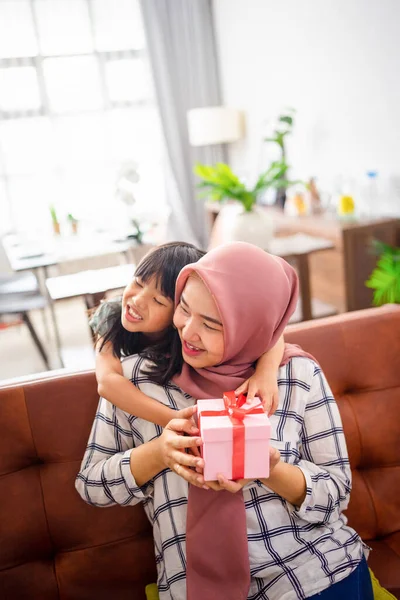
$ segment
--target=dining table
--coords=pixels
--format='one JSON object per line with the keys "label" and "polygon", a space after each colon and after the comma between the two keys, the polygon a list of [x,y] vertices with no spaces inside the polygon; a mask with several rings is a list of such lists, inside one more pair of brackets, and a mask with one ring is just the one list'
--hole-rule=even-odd
{"label": "dining table", "polygon": [[55,300],[49,292],[49,288],[46,284],[50,277],[49,269],[73,261],[83,261],[91,258],[104,256],[112,254],[121,255],[123,263],[127,264],[132,262],[131,255],[140,245],[135,238],[124,235],[117,235],[111,231],[88,231],[75,235],[43,235],[21,236],[14,234],[4,236],[1,241],[10,267],[16,273],[27,271],[32,271],[36,277],[43,295],[47,298],[51,321],[60,364],[63,366],[60,335],[54,305]]}

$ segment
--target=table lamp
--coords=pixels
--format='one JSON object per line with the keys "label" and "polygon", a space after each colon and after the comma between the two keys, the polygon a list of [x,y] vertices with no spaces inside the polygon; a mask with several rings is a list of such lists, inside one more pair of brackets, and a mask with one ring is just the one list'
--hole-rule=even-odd
{"label": "table lamp", "polygon": [[192,109],[187,112],[188,131],[189,135],[189,141],[192,146],[204,146],[234,142],[238,140],[243,136],[244,124],[243,113],[239,110],[223,106],[212,106]]}

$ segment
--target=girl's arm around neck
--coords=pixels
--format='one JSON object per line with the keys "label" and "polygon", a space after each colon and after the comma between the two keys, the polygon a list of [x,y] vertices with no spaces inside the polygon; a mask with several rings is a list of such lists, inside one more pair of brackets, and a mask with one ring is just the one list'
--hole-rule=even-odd
{"label": "girl's arm around neck", "polygon": [[273,347],[267,352],[263,354],[257,362],[256,369],[256,373],[259,373],[261,375],[267,373],[272,373],[276,380],[279,368],[283,357],[285,346],[284,338],[282,334],[281,336]]}
{"label": "girl's arm around neck", "polygon": [[135,416],[159,425],[165,427],[168,422],[176,416],[176,411],[149,397],[132,384],[133,383],[124,377],[120,360],[113,355],[111,343],[107,343],[100,352],[101,340],[98,340],[96,347],[96,375],[98,386],[98,394],[119,408],[128,413]]}
{"label": "girl's arm around neck", "polygon": [[283,335],[282,335],[274,346],[267,352],[262,355],[257,361],[255,373],[235,391],[237,394],[247,392],[248,399],[258,396],[261,400],[264,406],[264,410],[270,415],[277,409],[279,401],[279,394],[277,381],[279,368],[283,357],[285,345]]}

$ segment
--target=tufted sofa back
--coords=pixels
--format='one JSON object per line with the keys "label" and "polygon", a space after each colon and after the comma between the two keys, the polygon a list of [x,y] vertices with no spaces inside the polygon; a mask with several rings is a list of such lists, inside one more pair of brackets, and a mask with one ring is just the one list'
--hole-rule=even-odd
{"label": "tufted sofa back", "polygon": [[[75,491],[74,480],[82,458],[98,401],[94,373],[58,375],[0,388],[0,597],[4,600],[61,600],[144,599],[144,585],[156,580],[151,531],[141,506],[100,509],[86,505]],[[348,514],[350,523],[374,549],[370,562],[382,584],[396,594],[400,594],[400,307],[388,306],[300,324],[287,329],[286,340],[299,344],[316,356],[325,372],[338,401],[343,420],[353,474],[353,491]]]}
{"label": "tufted sofa back", "polygon": [[43,600],[138,599],[144,598],[144,585],[156,581],[152,537],[149,524],[140,505],[128,508],[114,507],[98,509],[85,504],[75,490],[74,483],[83,455],[98,402],[97,387],[93,373],[82,373],[41,380],[0,390],[0,599],[5,600]]}
{"label": "tufted sofa back", "polygon": [[356,530],[372,549],[369,562],[383,585],[400,597],[400,306],[388,305],[381,308],[354,312],[290,327],[285,334],[286,341],[298,343],[316,357],[325,373],[338,403],[343,423],[353,476],[353,487],[347,515],[351,526]]}

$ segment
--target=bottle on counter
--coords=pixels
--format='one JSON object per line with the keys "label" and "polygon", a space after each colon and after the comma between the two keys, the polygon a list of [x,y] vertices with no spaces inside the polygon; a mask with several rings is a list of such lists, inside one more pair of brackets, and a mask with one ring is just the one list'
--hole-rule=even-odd
{"label": "bottle on counter", "polygon": [[297,187],[290,189],[287,193],[286,200],[284,208],[284,214],[287,216],[303,216],[308,215],[310,211],[305,196],[304,191],[297,186]]}
{"label": "bottle on counter", "polygon": [[355,203],[353,193],[354,195],[354,183],[353,179],[347,176],[342,181],[341,189],[337,197],[336,209],[338,217],[341,219],[355,219]]}
{"label": "bottle on counter", "polygon": [[370,218],[374,216],[378,216],[380,212],[380,192],[379,187],[378,172],[374,170],[370,170],[365,173],[364,180],[360,190],[358,206],[358,216],[366,218]]}
{"label": "bottle on counter", "polygon": [[339,198],[337,210],[339,217],[346,218],[354,216],[355,206],[354,200],[352,196],[348,194],[342,194]]}

